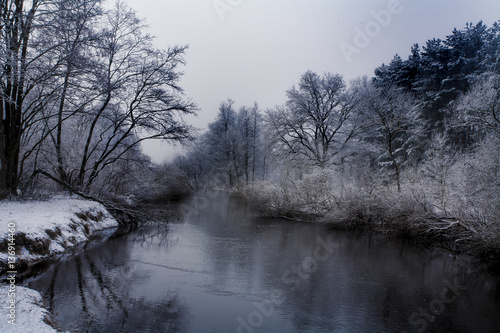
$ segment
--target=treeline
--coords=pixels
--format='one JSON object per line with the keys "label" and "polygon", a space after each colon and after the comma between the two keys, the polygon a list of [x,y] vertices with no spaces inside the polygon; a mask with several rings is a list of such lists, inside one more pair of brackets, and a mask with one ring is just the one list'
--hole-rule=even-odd
{"label": "treeline", "polygon": [[165,171],[154,167],[140,149],[140,142],[149,139],[158,139],[181,143],[192,138],[192,128],[183,121],[183,116],[197,111],[195,105],[184,97],[179,82],[181,75],[180,68],[184,63],[185,46],[175,46],[165,50],[156,48],[153,37],[145,32],[145,23],[138,19],[134,11],[118,0],[112,9],[104,9],[102,0],[7,0],[0,3],[0,199],[10,196],[30,195],[35,196],[65,190],[95,195],[118,195],[136,193],[151,193],[148,184],[164,178]]}
{"label": "treeline", "polygon": [[232,100],[221,103],[217,118],[209,127],[208,131],[193,143],[187,156],[180,157],[173,163],[187,175],[193,188],[219,187],[236,189],[266,215],[305,219],[325,219],[349,225],[357,223],[408,234],[450,238],[457,245],[486,238],[489,244],[498,244],[500,233],[500,99],[500,23],[488,27],[481,22],[475,25],[469,24],[462,30],[455,30],[445,40],[431,39],[423,47],[413,46],[409,57],[405,61],[397,54],[390,63],[379,66],[371,79],[364,77],[347,84],[339,74],[309,72],[303,74],[298,84],[287,91],[287,103],[261,112],[257,105],[236,110]]}

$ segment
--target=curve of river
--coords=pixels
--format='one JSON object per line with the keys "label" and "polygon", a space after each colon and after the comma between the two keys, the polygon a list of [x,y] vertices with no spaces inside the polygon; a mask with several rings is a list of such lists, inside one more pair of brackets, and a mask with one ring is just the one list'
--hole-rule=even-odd
{"label": "curve of river", "polygon": [[55,263],[46,271],[28,282],[29,287],[42,292],[50,309],[63,329],[84,332],[279,332],[500,332],[500,277],[482,269],[469,257],[451,255],[445,251],[416,247],[400,241],[390,241],[375,235],[330,230],[329,226],[299,223],[283,220],[253,218],[248,208],[219,192],[196,197],[184,207],[188,214],[183,221],[138,230],[87,249],[72,258]]}

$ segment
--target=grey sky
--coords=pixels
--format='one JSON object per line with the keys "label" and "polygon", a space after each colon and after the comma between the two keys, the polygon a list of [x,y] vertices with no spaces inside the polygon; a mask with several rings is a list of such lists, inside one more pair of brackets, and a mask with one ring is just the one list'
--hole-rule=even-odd
{"label": "grey sky", "polygon": [[[251,106],[256,101],[262,110],[284,103],[286,90],[298,81],[301,74],[310,69],[321,73],[325,71],[342,74],[347,81],[363,75],[372,76],[375,68],[383,63],[388,63],[397,52],[405,59],[414,43],[422,45],[430,38],[443,38],[451,33],[454,27],[462,29],[467,22],[477,23],[480,19],[489,26],[495,21],[500,19],[500,0],[343,0],[166,0],[127,0],[128,5],[137,10],[140,17],[145,18],[152,34],[157,35],[157,45],[164,48],[176,44],[190,44],[186,57],[187,64],[182,82],[186,95],[192,98],[200,108],[198,117],[188,119],[191,124],[202,129],[215,118],[219,104],[228,98],[234,99],[237,108],[244,105]],[[176,153],[167,145],[148,143],[143,148],[158,163]]]}

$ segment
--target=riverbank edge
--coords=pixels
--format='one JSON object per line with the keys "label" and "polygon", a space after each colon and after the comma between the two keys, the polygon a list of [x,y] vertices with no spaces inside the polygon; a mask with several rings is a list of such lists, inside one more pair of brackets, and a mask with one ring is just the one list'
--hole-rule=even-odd
{"label": "riverbank edge", "polygon": [[342,202],[343,208],[352,207],[348,213],[331,210],[317,210],[313,212],[298,209],[295,205],[276,205],[270,198],[257,196],[246,188],[230,191],[231,196],[246,203],[262,218],[281,218],[298,222],[324,224],[335,230],[370,232],[376,233],[388,238],[404,240],[420,246],[440,248],[449,251],[454,254],[469,255],[500,272],[500,226],[485,226],[480,230],[470,226],[459,218],[444,216],[431,212],[424,212],[407,207],[399,208],[396,213],[391,208],[382,206],[372,210],[359,207],[359,202]]}
{"label": "riverbank edge", "polygon": [[0,298],[3,302],[2,308],[5,315],[0,323],[0,331],[4,332],[19,333],[29,332],[46,333],[54,333],[58,332],[57,325],[52,315],[44,304],[42,296],[38,291],[28,288],[20,286],[13,287],[9,286],[0,286]]}
{"label": "riverbank edge", "polygon": [[67,197],[58,197],[43,201],[0,201],[0,224],[4,230],[0,234],[0,276],[11,270],[23,271],[31,264],[47,260],[76,248],[81,245],[97,238],[98,232],[112,228],[117,228],[121,225],[102,204],[89,200]]}
{"label": "riverbank edge", "polygon": [[30,316],[29,320],[19,320],[15,326],[6,326],[20,332],[26,332],[35,326],[39,332],[57,332],[58,327],[51,314],[43,304],[42,296],[38,291],[15,285],[24,279],[24,274],[32,268],[73,252],[77,249],[93,241],[101,241],[110,237],[121,226],[118,220],[101,204],[97,202],[78,198],[58,197],[43,201],[0,201],[0,224],[3,228],[0,239],[0,275],[9,284],[0,286],[2,292],[13,297],[5,297],[3,307],[6,315],[3,321],[7,321],[8,308],[10,300],[15,300],[16,309],[23,313],[16,316]]}

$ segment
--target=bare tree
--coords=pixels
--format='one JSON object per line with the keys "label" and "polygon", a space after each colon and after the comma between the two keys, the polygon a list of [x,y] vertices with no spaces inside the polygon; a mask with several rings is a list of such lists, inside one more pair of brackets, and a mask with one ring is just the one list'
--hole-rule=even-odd
{"label": "bare tree", "polygon": [[258,148],[260,124],[260,114],[258,110],[258,106],[256,102],[252,108],[244,107],[240,108],[236,118],[237,137],[239,149],[238,156],[241,172],[245,179],[245,183],[248,184],[255,181],[255,177],[256,171],[260,157],[260,151]]}
{"label": "bare tree", "polygon": [[355,125],[351,118],[351,112],[355,104],[354,95],[349,92],[341,76],[328,73],[321,76],[308,70],[301,78],[298,88],[293,87],[287,92],[288,100],[286,105],[277,107],[267,112],[267,121],[273,130],[275,145],[275,152],[281,157],[285,157],[294,160],[303,159],[322,168],[332,164],[339,164],[346,158],[345,149],[347,143],[354,137]]}
{"label": "bare tree", "polygon": [[240,146],[239,134],[237,128],[237,114],[234,108],[234,100],[228,99],[227,101],[220,104],[217,119],[213,122],[209,124],[209,131],[200,139],[208,141],[207,148],[211,157],[210,160],[213,166],[215,173],[222,174],[227,180],[227,186],[232,187],[239,182],[241,175],[239,156],[241,151]]}
{"label": "bare tree", "polygon": [[78,184],[85,182],[85,191],[89,190],[92,183],[103,169],[120,159],[127,150],[148,139],[160,139],[172,142],[182,142],[191,138],[192,128],[183,121],[182,116],[186,114],[193,114],[196,109],[192,102],[183,98],[182,89],[178,84],[181,74],[178,70],[179,66],[184,64],[183,55],[187,47],[174,47],[165,51],[156,49],[152,46],[152,37],[142,33],[144,26],[132,10],[118,1],[115,8],[107,17],[108,28],[105,32],[101,45],[102,63],[99,68],[103,69],[96,78],[96,83],[101,83],[98,90],[102,92],[102,97],[94,108],[84,115],[89,124],[78,174]]}
{"label": "bare tree", "polygon": [[64,182],[69,182],[62,149],[62,140],[63,122],[68,111],[66,106],[70,104],[70,114],[82,111],[87,103],[96,97],[87,84],[86,74],[94,65],[90,58],[94,54],[90,51],[99,37],[93,27],[103,15],[100,6],[100,0],[68,0],[60,2],[56,2],[54,10],[56,20],[53,25],[54,31],[54,38],[59,41],[60,68],[58,72],[60,79],[57,86],[57,118],[55,135],[51,135],[57,159],[57,173],[60,180]]}
{"label": "bare tree", "polygon": [[33,33],[39,17],[39,9],[45,6],[46,0],[34,0],[30,1],[20,0],[6,0],[0,2],[0,60],[1,64],[0,77],[0,198],[10,193],[15,193],[17,189],[19,180],[19,164],[21,145],[21,138],[24,130],[23,121],[31,116],[27,113],[24,103],[31,91],[42,81],[47,77],[46,73],[41,73],[34,69],[43,52],[35,52],[31,46]]}
{"label": "bare tree", "polygon": [[450,200],[450,181],[449,179],[454,165],[460,157],[458,153],[453,147],[448,138],[443,134],[434,134],[425,150],[423,163],[420,166],[420,172],[426,179],[427,186],[430,190],[431,194],[437,203],[435,207],[447,214],[448,204]]}
{"label": "bare tree", "polygon": [[403,167],[408,163],[418,150],[422,141],[424,130],[424,124],[420,117],[421,113],[419,105],[415,99],[409,94],[396,87],[378,88],[374,87],[370,82],[363,81],[359,87],[361,102],[358,109],[363,120],[363,133],[364,139],[375,143],[381,148],[382,154],[378,157],[378,161],[381,166],[387,166],[394,171],[398,191],[401,191],[401,172]]}
{"label": "bare tree", "polygon": [[187,156],[176,160],[176,165],[186,173],[193,183],[193,188],[199,188],[213,184],[226,186],[230,187],[253,183],[259,174],[264,174],[264,150],[262,146],[261,117],[256,102],[251,108],[242,106],[237,113],[234,108],[234,101],[230,100],[220,103],[219,112],[215,121],[209,124],[209,130],[198,138],[190,147]]}
{"label": "bare tree", "polygon": [[[54,14],[60,22],[51,25],[53,38],[58,41],[56,51],[52,55],[58,58],[58,67],[51,85],[51,97],[39,118],[44,125],[37,133],[38,148],[43,150],[45,165],[36,165],[36,173],[51,175],[50,179],[57,178],[61,182],[85,193],[89,193],[95,180],[106,170],[112,173],[114,164],[130,158],[129,151],[136,149],[144,140],[155,139],[178,143],[191,139],[192,128],[184,122],[183,115],[196,113],[196,105],[185,98],[179,83],[182,73],[178,68],[184,64],[183,56],[187,47],[176,46],[165,50],[154,48],[153,37],[144,33],[145,25],[130,8],[119,0],[111,11],[103,12],[99,5],[101,0],[72,0],[56,3]],[[144,163],[144,159],[135,159],[135,163]],[[45,141],[48,137],[52,143],[52,148]]]}

